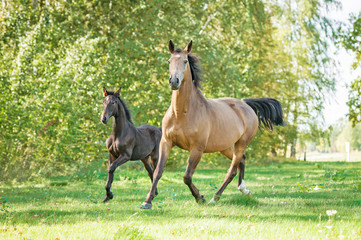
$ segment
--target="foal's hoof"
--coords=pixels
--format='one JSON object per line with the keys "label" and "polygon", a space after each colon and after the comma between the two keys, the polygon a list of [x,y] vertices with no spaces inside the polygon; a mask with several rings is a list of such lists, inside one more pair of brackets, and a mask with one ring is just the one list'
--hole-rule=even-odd
{"label": "foal's hoof", "polygon": [[203,204],[207,201],[206,200],[205,198],[202,194],[201,197],[196,199],[196,202],[199,204]]}
{"label": "foal's hoof", "polygon": [[151,203],[143,202],[140,208],[143,209],[151,209],[152,208],[152,204]]}
{"label": "foal's hoof", "polygon": [[103,203],[105,203],[112,199],[113,199],[113,194],[110,192],[109,194],[108,192],[104,200],[103,199]]}

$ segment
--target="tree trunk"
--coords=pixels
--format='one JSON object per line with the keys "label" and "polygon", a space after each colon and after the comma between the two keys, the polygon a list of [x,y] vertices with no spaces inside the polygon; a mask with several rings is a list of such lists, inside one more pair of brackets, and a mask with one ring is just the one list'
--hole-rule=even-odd
{"label": "tree trunk", "polygon": [[271,153],[272,153],[272,157],[277,157],[277,153],[274,148],[272,148]]}
{"label": "tree trunk", "polygon": [[293,158],[297,157],[296,156],[296,153],[295,144],[292,144],[291,147],[291,153],[290,157]]}

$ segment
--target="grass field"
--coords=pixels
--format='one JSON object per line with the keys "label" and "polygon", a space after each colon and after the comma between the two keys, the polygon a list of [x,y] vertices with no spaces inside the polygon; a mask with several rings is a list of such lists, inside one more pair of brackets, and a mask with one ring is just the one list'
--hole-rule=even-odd
{"label": "grass field", "polygon": [[[153,200],[153,210],[142,210],[138,207],[143,202],[150,187],[150,181],[145,171],[118,169],[113,186],[114,199],[109,203],[103,204],[105,177],[101,176],[96,180],[89,182],[74,181],[68,178],[51,180],[40,182],[29,182],[10,186],[0,185],[1,204],[0,221],[0,239],[153,239],[361,239],[361,164],[356,162],[347,163],[341,162],[295,162],[260,166],[252,165],[246,168],[246,186],[254,193],[251,200],[241,195],[237,188],[236,178],[228,187],[219,202],[215,206],[197,204],[182,180],[184,170],[170,171],[165,172],[158,186],[159,196]],[[195,184],[209,201],[224,179],[226,169],[197,170],[194,179]],[[327,210],[337,210],[332,212]]]}

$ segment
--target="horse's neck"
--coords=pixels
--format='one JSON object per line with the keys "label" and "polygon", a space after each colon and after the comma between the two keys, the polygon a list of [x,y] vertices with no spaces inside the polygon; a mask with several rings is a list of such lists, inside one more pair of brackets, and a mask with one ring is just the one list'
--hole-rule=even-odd
{"label": "horse's neck", "polygon": [[120,103],[118,106],[118,115],[116,116],[114,116],[113,127],[113,138],[120,137],[124,131],[125,130],[129,127],[128,126],[129,123],[126,117],[125,111],[121,105]]}
{"label": "horse's neck", "polygon": [[196,103],[192,103],[192,97],[196,95],[195,93],[196,89],[194,85],[193,86],[192,78],[189,67],[188,65],[188,69],[184,75],[184,77],[183,82],[179,90],[175,91],[173,91],[172,96],[172,103],[171,101],[172,108],[177,118],[182,116],[190,111],[191,105]]}

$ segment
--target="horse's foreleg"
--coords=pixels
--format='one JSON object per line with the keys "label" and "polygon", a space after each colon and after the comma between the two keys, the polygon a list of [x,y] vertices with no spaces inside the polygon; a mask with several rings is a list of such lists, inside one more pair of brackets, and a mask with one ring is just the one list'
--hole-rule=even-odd
{"label": "horse's foreleg", "polygon": [[184,182],[189,188],[196,201],[199,203],[203,203],[206,201],[203,195],[200,195],[199,191],[195,186],[192,181],[192,178],[195,170],[200,160],[203,153],[203,151],[200,151],[196,149],[195,149],[191,151],[189,159],[188,158],[188,163],[186,171],[183,178]]}
{"label": "horse's foreleg", "polygon": [[242,159],[238,167],[239,171],[239,175],[238,188],[243,194],[248,195],[251,197],[251,192],[246,187],[244,179],[245,163],[245,155],[243,155]]}
{"label": "horse's foreleg", "polygon": [[146,209],[151,209],[152,205],[152,201],[155,195],[155,194],[157,187],[158,182],[160,179],[162,175],[168,156],[170,151],[172,147],[172,143],[162,138],[161,142],[160,143],[159,153],[160,153],[156,168],[153,175],[153,181],[152,186],[148,194],[146,199],[143,203],[141,207],[141,208]]}
{"label": "horse's foreleg", "polygon": [[106,196],[103,202],[106,202],[113,198],[113,195],[110,189],[111,189],[111,185],[113,181],[114,176],[114,172],[118,166],[122,165],[130,159],[128,155],[123,155],[119,157],[114,161],[112,162],[111,156],[109,153],[109,161],[108,174],[107,181],[105,186],[106,192]]}
{"label": "horse's foreleg", "polygon": [[229,168],[224,181],[222,185],[219,190],[215,193],[211,201],[210,200],[210,204],[217,202],[220,198],[223,192],[236,175],[237,173],[237,169],[239,165],[243,158],[244,150],[245,149],[239,149],[233,153],[232,163],[231,164],[230,168]]}
{"label": "horse's foreleg", "polygon": [[[152,184],[153,182],[153,176],[154,170],[153,166],[150,162],[150,157],[147,157],[141,160],[143,163],[147,171],[148,175],[150,177]],[[157,188],[155,194],[156,195],[158,195]]]}

